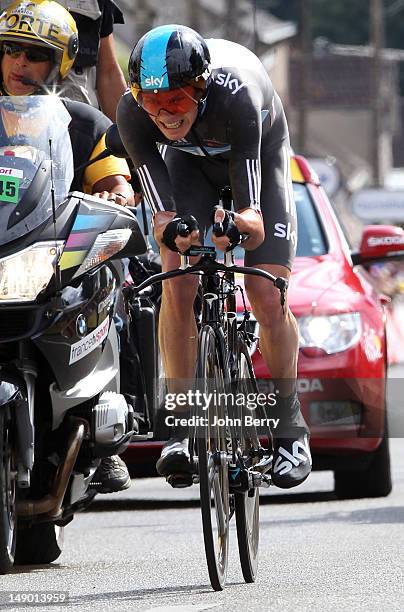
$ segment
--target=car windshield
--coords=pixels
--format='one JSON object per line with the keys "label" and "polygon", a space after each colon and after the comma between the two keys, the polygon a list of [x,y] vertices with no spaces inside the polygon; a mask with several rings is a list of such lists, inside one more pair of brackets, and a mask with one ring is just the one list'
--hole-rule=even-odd
{"label": "car windshield", "polygon": [[73,156],[68,129],[71,117],[60,99],[55,96],[40,95],[42,96],[0,97],[0,244],[5,244],[30,232],[43,223],[51,216],[53,207],[52,192],[54,196],[54,202],[56,209],[67,196],[73,177]]}

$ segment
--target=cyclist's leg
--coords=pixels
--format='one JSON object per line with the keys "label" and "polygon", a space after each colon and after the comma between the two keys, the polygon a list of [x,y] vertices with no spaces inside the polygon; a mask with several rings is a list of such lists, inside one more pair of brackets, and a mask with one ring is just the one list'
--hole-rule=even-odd
{"label": "cyclist's leg", "polygon": [[[288,306],[287,299],[283,311],[280,303],[279,292],[271,283],[263,279],[249,276],[246,280],[246,289],[255,315],[260,324],[260,350],[275,382],[278,393],[276,405],[270,415],[280,419],[278,428],[274,430],[274,457],[273,480],[277,486],[288,488],[301,483],[311,471],[311,457],[309,447],[309,431],[301,413],[296,391],[298,344],[298,330],[296,321]],[[289,144],[286,137],[278,149],[262,154],[262,181],[261,204],[265,229],[265,242],[255,250],[246,252],[246,264],[261,268],[275,275],[289,278],[297,243],[297,232],[296,213],[290,176]]]}
{"label": "cyclist's leg", "polygon": [[[194,376],[198,335],[193,310],[193,305],[199,281],[199,277],[189,275],[164,281],[159,321],[159,341],[170,394],[187,393]],[[198,158],[190,154],[168,148],[163,154],[170,174],[178,215],[187,213],[195,216],[200,227],[202,241],[204,229],[209,225],[209,204],[216,196],[214,189],[201,172]],[[165,476],[183,471],[189,470],[188,435],[188,427],[178,426],[172,428],[170,437],[163,449],[162,454],[157,464],[157,469],[160,474]],[[163,271],[178,268],[180,261],[178,255],[163,246],[161,253]],[[178,418],[186,416],[189,408],[178,405],[173,414]]]}

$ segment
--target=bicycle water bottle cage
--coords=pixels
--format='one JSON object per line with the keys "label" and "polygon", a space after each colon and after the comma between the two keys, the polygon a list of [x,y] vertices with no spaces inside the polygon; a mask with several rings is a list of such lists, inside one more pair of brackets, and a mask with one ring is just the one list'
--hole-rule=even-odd
{"label": "bicycle water bottle cage", "polygon": [[163,233],[163,242],[169,249],[178,253],[178,249],[174,240],[179,236],[186,237],[193,231],[198,229],[198,224],[194,216],[190,215],[184,215],[181,217],[176,217],[168,223]]}

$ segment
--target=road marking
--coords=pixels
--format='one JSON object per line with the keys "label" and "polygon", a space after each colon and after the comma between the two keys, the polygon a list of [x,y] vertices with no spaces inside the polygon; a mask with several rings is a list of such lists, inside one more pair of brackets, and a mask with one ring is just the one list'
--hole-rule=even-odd
{"label": "road marking", "polygon": [[217,607],[219,604],[192,605],[180,606],[161,606],[145,610],[145,612],[199,612]]}

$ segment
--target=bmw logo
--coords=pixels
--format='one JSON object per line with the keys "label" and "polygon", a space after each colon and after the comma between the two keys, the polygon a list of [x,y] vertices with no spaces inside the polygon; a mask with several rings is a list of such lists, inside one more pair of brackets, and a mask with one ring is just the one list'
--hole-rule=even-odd
{"label": "bmw logo", "polygon": [[76,324],[76,329],[79,336],[83,337],[86,335],[87,331],[87,324],[85,316],[81,314],[77,317]]}

